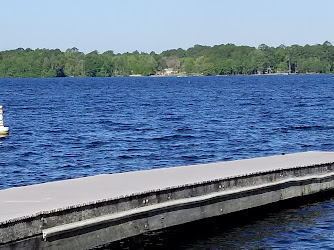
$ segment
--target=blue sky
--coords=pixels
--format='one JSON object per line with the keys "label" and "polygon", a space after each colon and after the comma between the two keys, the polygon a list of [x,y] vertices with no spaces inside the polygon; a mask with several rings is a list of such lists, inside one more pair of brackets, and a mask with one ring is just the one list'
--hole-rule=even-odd
{"label": "blue sky", "polygon": [[256,47],[262,43],[272,46],[298,44],[302,45],[321,43],[327,40],[334,44],[334,34],[333,30],[334,20],[334,0],[282,0],[278,1],[250,0],[173,0],[166,1],[154,0],[60,0],[55,1],[47,0],[31,0],[27,1],[19,0],[0,0],[0,50],[15,49],[19,47],[28,48],[58,48],[64,51],[68,48],[75,47],[86,53],[95,50],[102,52],[109,50],[117,52],[131,52],[135,50],[146,52],[155,51],[159,53],[164,50],[180,47],[186,49],[196,44],[209,45],[232,43],[239,45],[248,45]]}

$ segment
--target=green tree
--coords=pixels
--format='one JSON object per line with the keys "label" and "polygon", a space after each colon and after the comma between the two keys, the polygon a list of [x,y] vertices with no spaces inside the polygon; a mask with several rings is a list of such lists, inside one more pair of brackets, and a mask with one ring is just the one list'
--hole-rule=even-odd
{"label": "green tree", "polygon": [[202,67],[202,71],[203,75],[209,76],[212,75],[216,75],[220,73],[219,70],[214,63],[210,62],[207,62],[203,63]]}
{"label": "green tree", "polygon": [[190,57],[185,57],[187,58],[182,58],[181,63],[182,70],[188,74],[191,74],[196,72],[195,61],[194,59]]}
{"label": "green tree", "polygon": [[275,72],[308,73],[334,73],[334,47],[328,40],[322,44],[308,45],[303,46],[297,45],[287,46],[281,45],[276,48],[263,44],[257,48],[246,46],[237,46],[233,44],[226,44],[216,45],[212,47],[208,46],[196,45],[186,50],[180,48],[164,51],[159,54],[154,52],[142,53],[135,51],[131,53],[116,54],[111,50],[100,54],[96,51],[85,54],[81,52],[76,47],[70,48],[63,52],[58,49],[38,49],[34,50],[21,48],[7,51],[0,51],[0,77],[44,77],[77,76],[103,77],[110,76],[125,76],[133,74],[138,74],[147,76],[161,72],[167,68],[171,68],[175,72],[184,72],[188,74],[200,74],[207,75],[226,74],[230,75],[241,74],[263,74]]}

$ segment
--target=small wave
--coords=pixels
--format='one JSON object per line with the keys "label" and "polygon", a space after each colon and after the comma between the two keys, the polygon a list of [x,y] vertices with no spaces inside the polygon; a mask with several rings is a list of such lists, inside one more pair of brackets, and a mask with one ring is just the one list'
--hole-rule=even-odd
{"label": "small wave", "polygon": [[127,124],[122,123],[109,120],[105,119],[102,119],[97,122],[104,125],[116,127],[124,125],[129,125]]}
{"label": "small wave", "polygon": [[151,128],[135,128],[136,131],[145,132],[149,131],[153,131],[155,129]]}
{"label": "small wave", "polygon": [[66,153],[62,156],[71,158],[75,157],[78,157],[79,155],[78,154]]}
{"label": "small wave", "polygon": [[179,132],[192,131],[192,129],[187,127],[185,128],[178,128],[177,131]]}
{"label": "small wave", "polygon": [[187,160],[192,161],[200,159],[200,157],[195,155],[182,155],[180,158],[184,160]]}
{"label": "small wave", "polygon": [[[1,146],[3,147],[1,148],[5,148],[7,152],[13,151],[19,149],[20,147],[21,146],[11,145],[7,145],[5,144]],[[3,140],[6,138],[2,138],[0,137],[2,141]],[[4,143],[1,141],[1,145],[2,144]]]}
{"label": "small wave", "polygon": [[119,156],[118,157],[118,158],[123,159],[133,159],[134,157],[130,155],[121,155]]}
{"label": "small wave", "polygon": [[68,164],[61,166],[60,169],[70,169],[75,168],[75,166]]}
{"label": "small wave", "polygon": [[30,152],[25,152],[20,155],[22,157],[30,157],[34,155],[39,155],[35,152],[29,151]]}
{"label": "small wave", "polygon": [[174,115],[170,115],[168,116],[164,116],[166,117],[159,118],[159,120],[164,121],[179,121],[184,119],[186,117],[184,116]]}
{"label": "small wave", "polygon": [[314,97],[302,97],[298,98],[304,100],[302,99],[307,100],[317,99]]}
{"label": "small wave", "polygon": [[89,164],[85,164],[83,165],[79,165],[76,167],[81,168],[85,168],[85,169],[93,167]]}
{"label": "small wave", "polygon": [[297,130],[329,130],[334,129],[334,126],[333,125],[323,126],[316,125],[314,126],[309,126],[305,125],[307,126],[298,126],[292,127],[292,129]]}
{"label": "small wave", "polygon": [[192,139],[196,137],[189,135],[169,135],[171,136],[167,136],[157,137],[153,138],[153,140],[164,141],[172,140],[185,139]]}
{"label": "small wave", "polygon": [[23,110],[31,110],[35,108],[31,106],[30,106],[24,106],[20,108]]}
{"label": "small wave", "polygon": [[50,129],[45,131],[48,135],[48,133],[53,134],[65,134],[66,132],[66,130],[59,128],[53,128],[55,129]]}
{"label": "small wave", "polygon": [[92,141],[94,142],[90,142],[86,147],[88,148],[92,148],[102,146],[108,144],[107,142],[101,141]]}
{"label": "small wave", "polygon": [[297,127],[293,127],[293,129],[300,130],[309,130],[315,128],[315,126],[295,126]]}
{"label": "small wave", "polygon": [[295,104],[294,107],[306,107],[309,105],[306,103],[297,103],[299,104]]}

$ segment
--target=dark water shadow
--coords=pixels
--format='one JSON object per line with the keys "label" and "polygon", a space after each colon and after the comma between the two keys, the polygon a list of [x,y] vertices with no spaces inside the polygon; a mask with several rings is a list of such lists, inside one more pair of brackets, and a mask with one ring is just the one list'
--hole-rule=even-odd
{"label": "dark water shadow", "polygon": [[[334,191],[328,191],[305,197],[301,197],[235,213],[207,219],[152,232],[115,242],[100,248],[105,250],[114,249],[118,250],[123,249],[143,249],[147,250],[160,249],[164,250],[175,249],[194,249],[257,249],[270,248],[274,247],[273,242],[277,243],[278,247],[284,245],[288,246],[290,244],[289,240],[284,237],[274,240],[270,239],[277,229],[286,228],[291,221],[297,220],[299,225],[305,225],[309,226],[311,220],[322,215],[314,211],[322,204],[330,201],[334,196]],[[263,237],[268,237],[268,242],[263,242]],[[258,240],[259,244],[255,243]]]}

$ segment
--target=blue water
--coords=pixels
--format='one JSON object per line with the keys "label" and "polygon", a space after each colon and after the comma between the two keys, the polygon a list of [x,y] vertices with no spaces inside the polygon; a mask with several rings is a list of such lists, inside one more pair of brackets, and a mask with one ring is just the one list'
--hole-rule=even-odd
{"label": "blue water", "polygon": [[195,164],[315,150],[334,151],[334,75],[311,75],[309,76],[261,76],[158,78],[72,78],[34,79],[0,79],[0,104],[4,106],[5,124],[11,128],[10,135],[0,139],[0,189],[91,175]]}

